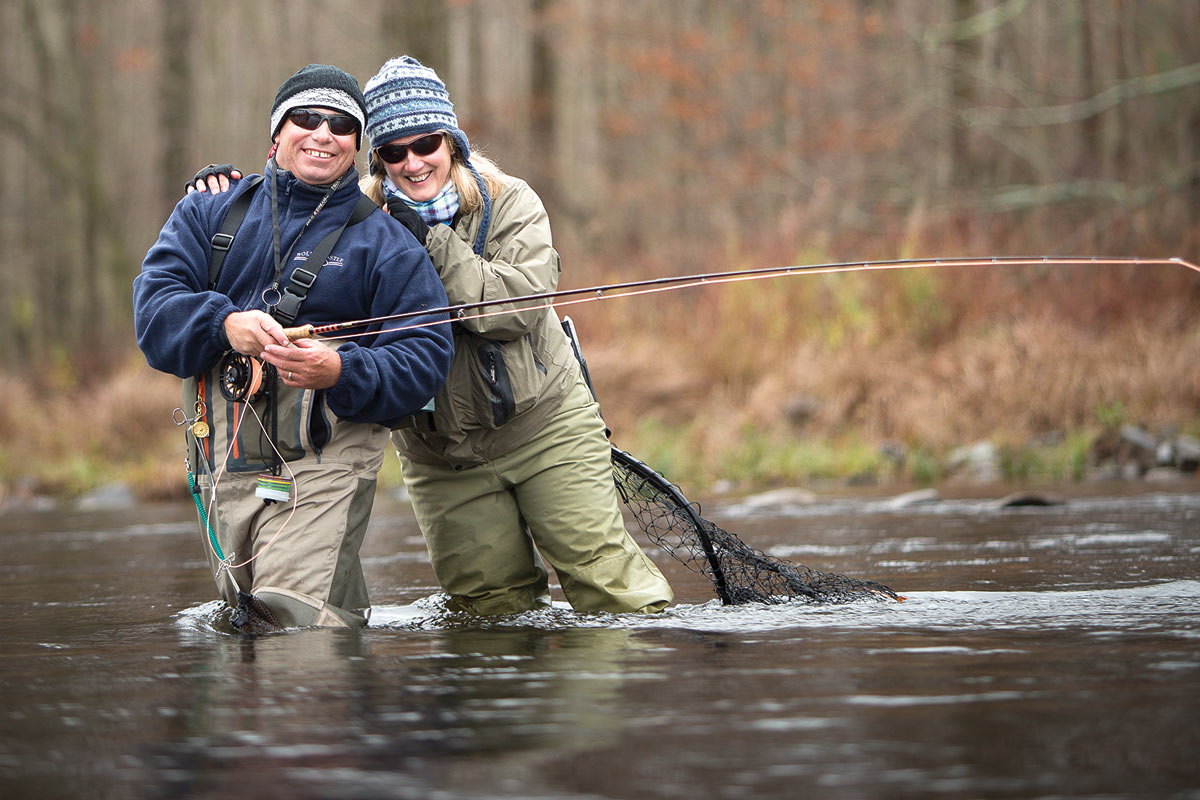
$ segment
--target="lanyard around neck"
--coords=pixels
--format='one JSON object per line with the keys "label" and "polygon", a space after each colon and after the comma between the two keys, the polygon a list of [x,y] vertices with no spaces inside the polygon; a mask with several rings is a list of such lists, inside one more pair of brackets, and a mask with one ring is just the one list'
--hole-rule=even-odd
{"label": "lanyard around neck", "polygon": [[344,174],[331,184],[288,248],[286,256],[282,253],[278,205],[278,166],[272,157],[271,201],[273,240],[274,274],[272,282],[262,293],[262,300],[267,306],[269,312],[273,313],[281,297],[280,282],[285,265],[296,245],[308,227],[338,189],[349,173]]}

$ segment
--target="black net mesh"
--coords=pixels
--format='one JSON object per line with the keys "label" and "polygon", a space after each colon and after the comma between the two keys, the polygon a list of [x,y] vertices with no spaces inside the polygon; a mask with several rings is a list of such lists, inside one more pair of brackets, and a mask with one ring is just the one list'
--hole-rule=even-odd
{"label": "black net mesh", "polygon": [[235,630],[242,633],[265,633],[283,630],[283,626],[278,621],[270,608],[255,595],[240,590],[237,595],[237,606],[233,611],[230,618],[230,623]]}
{"label": "black net mesh", "polygon": [[724,604],[761,603],[778,604],[794,602],[825,603],[844,603],[867,599],[902,600],[888,587],[872,581],[823,572],[786,562],[748,546],[735,535],[702,518],[697,506],[688,502],[679,490],[658,473],[623,451],[612,448],[614,477],[620,496],[642,531],[651,541],[691,569],[711,580],[717,594]]}

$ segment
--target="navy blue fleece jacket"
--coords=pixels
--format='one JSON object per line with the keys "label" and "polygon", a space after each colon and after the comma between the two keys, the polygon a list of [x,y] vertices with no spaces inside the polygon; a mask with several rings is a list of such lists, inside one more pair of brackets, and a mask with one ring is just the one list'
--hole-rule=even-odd
{"label": "navy blue fleece jacket", "polygon": [[[323,238],[349,217],[360,195],[353,170],[305,230],[304,225],[323,198],[326,189],[309,186],[270,162],[226,259],[215,289],[208,290],[211,236],[218,231],[233,200],[249,187],[249,180],[238,181],[233,190],[222,194],[190,193],[180,200],[148,254],[133,284],[134,321],[138,344],[152,367],[185,379],[214,367],[229,347],[222,325],[234,311],[268,310],[262,294],[275,278],[270,181],[276,180],[281,247],[285,255],[281,286]],[[372,213],[365,220],[346,228],[306,298],[294,324],[326,324],[445,307],[446,294],[424,247],[402,226],[385,213]],[[361,330],[370,332],[338,347],[343,369],[336,384],[324,392],[326,404],[335,415],[348,421],[393,425],[421,408],[440,389],[449,368],[453,347],[449,323],[400,332],[380,332],[387,328],[447,317],[443,314],[396,323],[380,323]]]}

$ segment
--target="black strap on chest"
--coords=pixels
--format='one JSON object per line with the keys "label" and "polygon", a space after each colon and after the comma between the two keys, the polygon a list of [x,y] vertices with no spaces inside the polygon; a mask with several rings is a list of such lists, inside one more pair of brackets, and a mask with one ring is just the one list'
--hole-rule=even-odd
{"label": "black strap on chest", "polygon": [[286,326],[294,322],[299,312],[299,308],[327,260],[332,249],[346,227],[356,224],[379,207],[365,195],[360,195],[357,204],[346,222],[340,227],[326,235],[308,257],[304,266],[296,266],[289,278],[288,285],[282,290],[280,301],[272,313],[274,317]]}
{"label": "black strap on chest", "polygon": [[[365,195],[361,194],[347,222],[325,236],[309,256],[305,266],[296,267],[289,278],[288,285],[281,291],[281,299],[273,314],[283,325],[289,325],[296,320],[300,306],[345,228],[361,221],[379,207]],[[262,180],[262,175],[250,179],[250,184],[231,204],[220,231],[212,236],[210,241],[211,249],[209,276],[209,290],[215,288],[226,256],[247,213],[256,188]]]}
{"label": "black strap on chest", "polygon": [[237,231],[242,223],[247,212],[255,190],[259,183],[263,180],[263,176],[259,175],[249,179],[249,186],[233,202],[230,206],[220,231],[212,236],[210,240],[211,250],[209,270],[209,290],[214,290],[226,256],[234,241]]}

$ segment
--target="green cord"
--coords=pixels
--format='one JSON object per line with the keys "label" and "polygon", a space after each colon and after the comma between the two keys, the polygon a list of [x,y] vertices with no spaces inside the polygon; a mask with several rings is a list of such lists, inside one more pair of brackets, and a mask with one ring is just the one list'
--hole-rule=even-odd
{"label": "green cord", "polygon": [[194,475],[189,469],[187,473],[189,487],[203,524],[218,560],[224,561],[225,557],[209,521],[198,491],[196,489]]}

